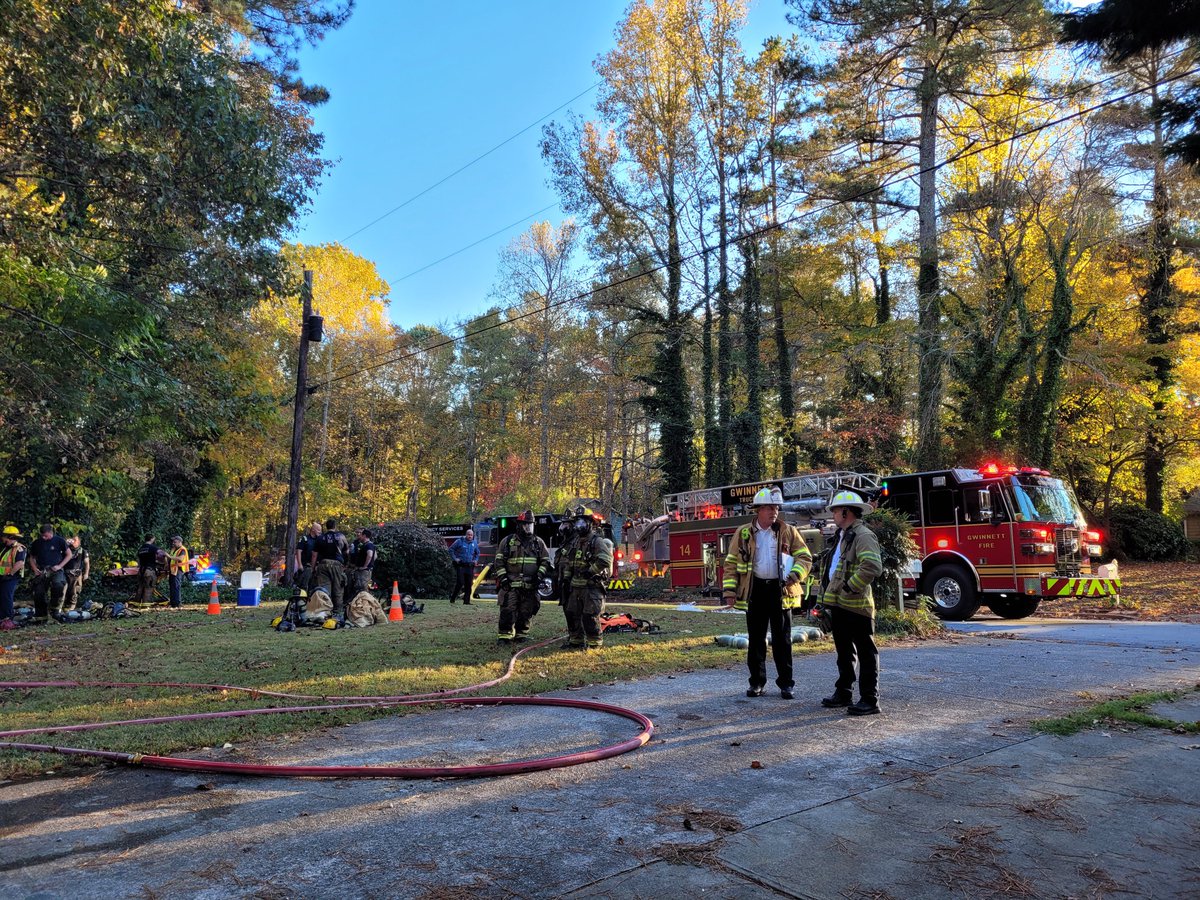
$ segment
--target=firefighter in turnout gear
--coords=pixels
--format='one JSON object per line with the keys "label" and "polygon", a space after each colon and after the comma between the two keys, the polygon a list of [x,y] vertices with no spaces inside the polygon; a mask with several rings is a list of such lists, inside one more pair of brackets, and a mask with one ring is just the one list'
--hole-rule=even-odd
{"label": "firefighter in turnout gear", "polygon": [[749,672],[748,697],[762,697],[766,683],[767,632],[770,627],[772,653],[777,672],[776,683],[783,699],[794,699],[794,688],[791,639],[792,609],[802,605],[805,585],[812,563],[811,552],[799,531],[791,525],[777,520],[784,499],[779,488],[763,488],[757,492],[751,503],[757,519],[736,531],[723,565],[723,599],[745,612],[748,635],[747,665]]}
{"label": "firefighter in turnout gear", "polygon": [[569,636],[563,648],[601,648],[602,642],[600,618],[604,609],[605,590],[612,571],[613,559],[613,548],[596,527],[599,519],[589,507],[579,506],[574,511],[573,536],[570,543],[559,552],[565,557],[560,571],[562,580],[560,589],[565,600],[564,610]]}
{"label": "firefighter in turnout gear", "polygon": [[[822,577],[823,593],[821,602],[830,612],[839,675],[833,694],[821,701],[824,707],[846,707],[849,715],[868,715],[881,713],[878,700],[879,653],[873,639],[875,612],[871,582],[883,572],[882,559],[878,539],[861,519],[873,508],[853,491],[841,491],[832,498],[829,507],[839,531],[828,566]],[[856,678],[855,663],[857,662],[860,700],[852,704],[852,689]]]}
{"label": "firefighter in turnout gear", "polygon": [[531,620],[541,607],[538,592],[541,581],[548,576],[550,567],[549,551],[544,541],[533,533],[534,517],[531,510],[526,510],[516,519],[518,530],[504,538],[497,549],[494,566],[498,587],[498,603],[500,610],[497,637],[500,642],[523,641],[527,639]]}

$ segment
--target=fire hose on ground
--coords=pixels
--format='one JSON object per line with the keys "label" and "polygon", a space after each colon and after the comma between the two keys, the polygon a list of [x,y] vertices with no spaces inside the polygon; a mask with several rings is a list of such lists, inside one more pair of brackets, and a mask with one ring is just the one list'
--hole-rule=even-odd
{"label": "fire hose on ground", "polygon": [[[39,727],[0,731],[0,749],[89,757],[112,762],[162,769],[212,774],[281,777],[323,777],[424,779],[445,777],[476,778],[530,773],[600,761],[626,753],[647,744],[655,731],[651,719],[631,709],[595,701],[545,697],[465,697],[457,695],[474,693],[501,684],[513,675],[518,657],[561,639],[557,637],[525,648],[512,656],[503,676],[478,684],[429,693],[386,696],[329,696],[288,693],[234,685],[164,682],[0,681],[0,689],[158,688],[240,692],[259,697],[297,701],[319,701],[303,705],[247,709]],[[120,726],[145,725],[276,714],[423,706],[431,704],[477,706],[536,706],[581,709],[631,720],[640,726],[641,732],[625,741],[590,750],[489,765],[436,766],[302,765],[244,763],[18,742],[10,739],[29,735],[80,732]]]}

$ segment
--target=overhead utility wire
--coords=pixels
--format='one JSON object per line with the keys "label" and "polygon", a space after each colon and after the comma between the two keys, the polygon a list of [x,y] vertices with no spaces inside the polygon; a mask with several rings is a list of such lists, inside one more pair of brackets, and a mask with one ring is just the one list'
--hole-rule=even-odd
{"label": "overhead utility wire", "polygon": [[[885,187],[937,170],[958,160],[973,156],[1079,118],[1085,115],[1115,104],[1152,89],[1158,85],[1185,78],[1200,72],[1198,67],[1146,87],[1136,89],[982,146],[973,146],[938,163],[861,191],[857,194],[831,202],[825,206],[803,211],[783,221],[772,223],[736,236],[730,240],[730,244],[736,244],[787,226],[810,216],[825,212],[832,208],[861,200]],[[351,377],[406,360],[528,317],[541,313],[550,308],[557,308],[651,275],[668,268],[667,263],[646,270],[580,293],[505,320],[497,322],[405,352],[400,355],[336,376],[309,388],[311,393]],[[717,248],[713,247],[684,256],[679,261],[680,265]]]}
{"label": "overhead utility wire", "polygon": [[525,216],[481,238],[419,268],[412,271],[396,280],[395,284],[403,281],[466,251],[485,241],[504,233],[515,226],[552,209],[556,208],[560,205],[556,202]]}
{"label": "overhead utility wire", "polygon": [[597,87],[603,82],[598,81],[538,119],[445,176],[343,238],[343,243],[363,232],[436,188],[514,140]]}

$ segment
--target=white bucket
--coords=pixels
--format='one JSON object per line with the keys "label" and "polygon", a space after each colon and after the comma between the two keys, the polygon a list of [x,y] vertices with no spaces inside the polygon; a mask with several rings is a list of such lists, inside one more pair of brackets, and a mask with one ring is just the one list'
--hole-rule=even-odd
{"label": "white bucket", "polygon": [[241,572],[240,588],[245,589],[261,590],[264,576],[261,570],[253,570]]}

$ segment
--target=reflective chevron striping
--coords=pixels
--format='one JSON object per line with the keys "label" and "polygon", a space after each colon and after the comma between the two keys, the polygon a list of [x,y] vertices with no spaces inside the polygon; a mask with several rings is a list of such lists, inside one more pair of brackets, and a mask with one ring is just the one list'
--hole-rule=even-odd
{"label": "reflective chevron striping", "polygon": [[1045,581],[1045,595],[1056,597],[1085,597],[1118,596],[1121,588],[1120,579],[1094,578],[1090,577],[1070,578],[1059,578],[1047,577]]}
{"label": "reflective chevron striping", "polygon": [[611,579],[608,584],[608,590],[628,590],[633,588],[633,580],[617,579]]}

